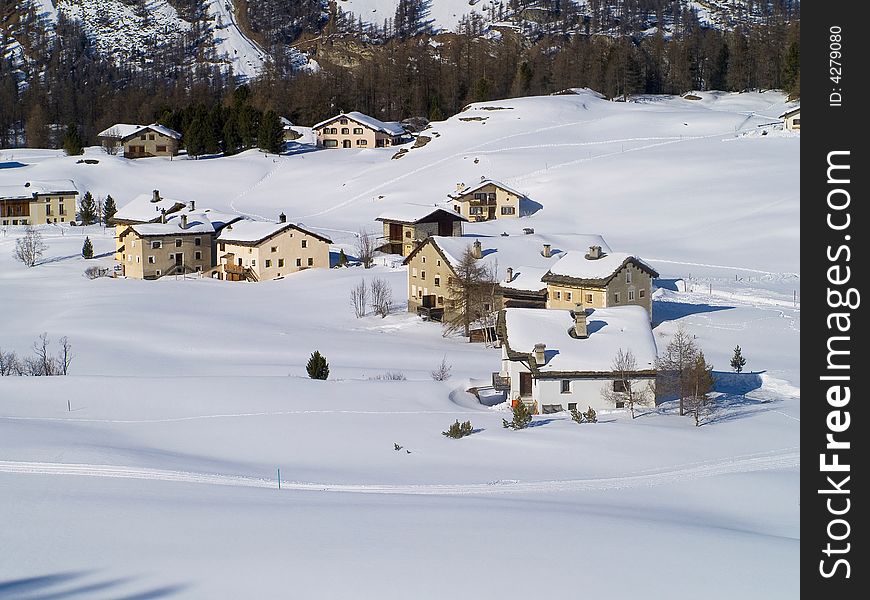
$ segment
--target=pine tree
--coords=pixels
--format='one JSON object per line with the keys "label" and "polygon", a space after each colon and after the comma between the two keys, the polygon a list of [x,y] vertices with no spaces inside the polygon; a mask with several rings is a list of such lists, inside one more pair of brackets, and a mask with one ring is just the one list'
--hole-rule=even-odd
{"label": "pine tree", "polygon": [[306,367],[307,372],[310,378],[315,379],[325,380],[328,378],[329,368],[327,361],[318,351],[314,351],[310,357]]}
{"label": "pine tree", "polygon": [[263,115],[260,125],[258,139],[258,143],[261,150],[275,154],[280,153],[283,148],[283,130],[277,114],[274,111],[270,110]]}
{"label": "pine tree", "polygon": [[339,254],[338,259],[338,263],[337,263],[339,267],[343,267],[347,266],[348,260],[343,248],[341,248]]}
{"label": "pine tree", "polygon": [[458,439],[473,434],[473,427],[469,420],[461,423],[457,420],[450,426],[447,431],[443,431],[442,434],[453,439]]}
{"label": "pine tree", "polygon": [[90,192],[87,191],[81,201],[80,207],[79,218],[83,225],[90,225],[94,223],[96,219],[96,204]]}
{"label": "pine tree", "polygon": [[204,125],[202,117],[198,115],[190,122],[184,133],[184,139],[188,154],[189,156],[197,157],[205,152]]}
{"label": "pine tree", "polygon": [[513,416],[510,422],[503,418],[503,428],[511,428],[516,430],[525,428],[529,426],[532,420],[532,413],[521,399],[516,399],[513,404],[512,411]]}
{"label": "pine tree", "polygon": [[108,194],[104,202],[103,211],[103,223],[108,225],[111,224],[111,219],[115,216],[113,215],[117,212],[117,208],[114,199]]}
{"label": "pine tree", "polygon": [[86,236],[82,249],[82,256],[86,259],[93,259],[93,246],[88,236]]}
{"label": "pine tree", "polygon": [[67,127],[64,138],[63,144],[63,148],[67,156],[79,155],[84,154],[83,143],[76,125],[71,122]]}
{"label": "pine tree", "polygon": [[746,363],[746,359],[742,355],[742,351],[739,345],[737,345],[734,350],[734,353],[730,363],[731,367],[738,373],[741,373]]}

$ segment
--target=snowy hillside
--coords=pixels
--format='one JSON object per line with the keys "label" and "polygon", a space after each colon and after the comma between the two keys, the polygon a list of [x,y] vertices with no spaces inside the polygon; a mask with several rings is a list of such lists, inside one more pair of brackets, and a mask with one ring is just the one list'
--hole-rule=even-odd
{"label": "snowy hillside", "polygon": [[[661,273],[653,299],[655,342],[661,350],[680,325],[696,340],[716,369],[716,406],[700,428],[668,402],[633,420],[622,410],[602,411],[597,424],[578,425],[565,413],[538,415],[527,430],[505,430],[506,405],[485,406],[465,391],[499,369],[501,350],[443,335],[440,326],[405,312],[407,272],[395,256],[380,256],[376,268],[314,269],[255,285],[194,278],[150,281],[83,277],[87,265],[112,266],[113,232],[99,227],[42,227],[48,248],[41,264],[29,270],[11,258],[21,228],[0,228],[0,349],[26,355],[39,334],[70,338],[75,356],[67,377],[0,377],[0,490],[0,514],[5,516],[0,582],[33,597],[73,597],[77,590],[97,590],[96,598],[140,597],[483,598],[518,599],[586,596],[610,600],[637,598],[790,600],[798,596],[800,388],[799,134],[784,133],[775,118],[788,106],[782,93],[696,93],[700,100],[655,95],[619,104],[582,89],[574,94],[480,103],[424,131],[416,147],[317,151],[308,130],[279,157],[252,150],[232,157],[124,160],[89,147],[84,162],[53,150],[0,150],[0,186],[65,178],[97,196],[113,195],[119,206],[152,189],[208,207],[274,218],[280,213],[328,236],[351,256],[358,229],[380,230],[374,217],[405,202],[441,204],[458,183],[494,178],[528,195],[530,217],[465,225],[469,243],[479,236],[524,233],[601,233],[613,250],[635,253]],[[355,318],[348,297],[355,283],[379,277],[392,285],[395,313]],[[328,358],[329,380],[308,380],[304,364],[315,349]],[[458,441],[440,434],[455,420],[470,420],[477,432]],[[729,358],[738,343],[747,359],[744,374],[729,373]],[[433,382],[430,372],[444,359],[452,366],[450,380]],[[94,243],[95,260],[79,256],[86,234]]]}

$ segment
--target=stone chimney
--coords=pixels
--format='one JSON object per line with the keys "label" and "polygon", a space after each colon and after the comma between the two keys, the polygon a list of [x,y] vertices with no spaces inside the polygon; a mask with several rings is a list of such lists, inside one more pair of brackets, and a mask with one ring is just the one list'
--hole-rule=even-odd
{"label": "stone chimney", "polygon": [[189,209],[190,211],[194,211],[195,209],[195,202],[194,200],[190,200],[189,203]]}
{"label": "stone chimney", "polygon": [[551,256],[551,244],[547,243],[546,242],[543,246],[542,255],[545,257],[550,258]]}
{"label": "stone chimney", "polygon": [[462,182],[457,182],[456,185],[456,192],[461,192],[464,188],[465,190],[465,184]]}
{"label": "stone chimney", "polygon": [[543,343],[537,343],[534,347],[533,356],[535,363],[539,366],[544,365],[545,361],[545,355],[546,345]]}
{"label": "stone chimney", "polygon": [[286,223],[287,217],[285,216],[287,215],[282,212],[279,216],[278,219],[279,219],[279,223]]}
{"label": "stone chimney", "polygon": [[159,192],[160,191],[156,189],[152,191],[152,197],[151,202],[155,203],[160,201],[161,199]]}
{"label": "stone chimney", "polygon": [[181,228],[183,229],[187,229],[188,225],[188,218],[186,214],[182,214],[180,217],[181,223]]}
{"label": "stone chimney", "polygon": [[574,333],[577,338],[583,339],[588,338],[587,319],[587,315],[585,310],[581,304],[577,304],[574,313]]}
{"label": "stone chimney", "polygon": [[479,240],[475,240],[472,246],[472,256],[476,259],[482,258],[482,245]]}
{"label": "stone chimney", "polygon": [[592,260],[596,260],[602,258],[602,251],[601,246],[593,245],[595,246],[590,246],[588,251],[585,256],[586,259]]}
{"label": "stone chimney", "polygon": [[166,211],[165,209],[161,209],[160,223],[165,224],[166,222]]}
{"label": "stone chimney", "polygon": [[513,268],[511,267],[507,267],[506,272],[506,282],[509,283],[512,281],[513,277]]}

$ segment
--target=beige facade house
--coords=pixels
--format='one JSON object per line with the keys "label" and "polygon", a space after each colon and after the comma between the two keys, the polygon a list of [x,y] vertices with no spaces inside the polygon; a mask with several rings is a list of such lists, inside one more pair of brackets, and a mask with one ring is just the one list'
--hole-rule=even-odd
{"label": "beige facade house", "polygon": [[792,131],[800,131],[800,105],[781,114],[778,118],[783,119],[783,126],[785,130]]}
{"label": "beige facade house", "polygon": [[26,182],[22,185],[0,186],[0,225],[34,225],[67,223],[76,219],[78,191],[73,180],[59,180],[40,182]]}
{"label": "beige facade house", "polygon": [[380,248],[383,252],[407,256],[421,243],[432,236],[462,236],[462,222],[468,222],[466,218],[449,210],[428,205],[406,204],[394,208],[380,215],[376,220],[383,222],[383,242]]}
{"label": "beige facade house", "polygon": [[547,286],[547,308],[560,309],[572,309],[579,303],[585,308],[605,308],[624,305],[635,305],[643,307],[652,319],[652,280],[660,275],[653,268],[636,256],[620,252],[610,252],[595,243],[586,250],[569,251],[556,262],[540,280]]}
{"label": "beige facade house", "polygon": [[209,273],[216,265],[215,237],[223,228],[243,218],[239,215],[228,214],[209,210],[197,211],[186,208],[168,216],[163,215],[159,221],[126,226],[118,237],[121,249],[120,261],[123,276],[140,279],[155,279],[169,275],[186,275],[192,273]]}
{"label": "beige facade house", "polygon": [[[590,406],[597,411],[625,408],[619,397],[627,387],[638,392],[655,379],[657,352],[654,336],[646,312],[639,306],[621,306],[612,308],[539,310],[516,308],[505,309],[499,314],[497,329],[502,348],[501,370],[492,374],[493,388],[505,392],[512,405],[522,401],[538,415],[574,409],[584,411]],[[620,350],[631,351],[636,361],[636,369],[629,373],[614,373],[613,361]],[[604,389],[614,400],[614,404],[604,398]]]}
{"label": "beige facade house", "polygon": [[195,210],[195,201],[186,202],[181,200],[163,197],[158,190],[154,190],[149,194],[140,194],[123,206],[116,212],[111,221],[115,228],[115,260],[123,265],[125,261],[124,255],[124,245],[120,235],[125,232],[129,226],[133,225],[164,222],[167,217],[180,211],[185,208],[189,210]]}
{"label": "beige facade house", "polygon": [[240,220],[225,227],[217,237],[218,264],[215,273],[216,278],[232,281],[260,281],[279,278],[294,272],[312,268],[329,268],[331,240],[287,221],[283,213],[277,222],[246,220]]}
{"label": "beige facade house", "polygon": [[104,147],[116,147],[121,150],[125,158],[139,158],[161,156],[174,156],[178,154],[181,137],[180,133],[170,128],[155,123],[150,125],[116,124],[104,130],[98,134],[102,141]]}
{"label": "beige facade house", "polygon": [[359,112],[343,113],[314,125],[312,129],[315,133],[318,147],[327,148],[354,148],[358,149],[388,147],[403,143],[408,141],[406,131],[401,124],[394,122],[384,122]]}
{"label": "beige facade house", "polygon": [[511,218],[516,218],[520,216],[520,201],[526,197],[523,193],[513,189],[498,181],[482,178],[478,184],[469,187],[462,183],[457,183],[455,192],[450,194],[447,202],[455,212],[472,222]]}
{"label": "beige facade house", "polygon": [[408,266],[408,310],[434,320],[450,319],[454,312],[455,299],[451,297],[450,281],[457,275],[455,270],[467,249],[491,272],[497,284],[492,304],[484,309],[494,312],[504,307],[547,308],[547,285],[541,279],[566,253],[567,249],[595,245],[610,249],[600,235],[578,234],[550,235],[522,234],[517,235],[485,237],[481,236],[448,237],[430,236],[405,258],[404,264]]}

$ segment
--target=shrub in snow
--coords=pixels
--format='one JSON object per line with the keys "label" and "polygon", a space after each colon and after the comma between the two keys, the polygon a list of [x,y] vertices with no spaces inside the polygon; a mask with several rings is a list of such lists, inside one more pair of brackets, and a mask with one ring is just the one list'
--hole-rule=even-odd
{"label": "shrub in snow", "polygon": [[584,415],[587,422],[592,423],[597,423],[597,414],[595,410],[589,405],[588,409]]}
{"label": "shrub in snow", "polygon": [[459,439],[469,435],[473,432],[473,428],[469,420],[461,423],[457,420],[450,426],[447,431],[443,431],[442,434],[453,439]]}
{"label": "shrub in snow", "polygon": [[580,412],[577,408],[569,408],[569,412],[573,421],[579,424],[585,423],[585,413]]}
{"label": "shrub in snow", "polygon": [[92,243],[87,235],[82,248],[82,256],[86,259],[93,259],[93,247]]}
{"label": "shrub in snow", "polygon": [[401,381],[406,381],[406,376],[401,372],[394,372],[386,371],[388,372],[374,376],[369,379],[374,380]]}
{"label": "shrub in snow", "polygon": [[433,380],[440,381],[444,381],[450,378],[451,374],[452,365],[446,363],[446,354],[442,359],[442,360],[439,366],[434,370],[431,373]]}
{"label": "shrub in snow", "polygon": [[91,266],[84,271],[84,275],[89,279],[94,279],[102,277],[107,277],[110,275],[110,271],[108,267]]}
{"label": "shrub in snow", "polygon": [[519,429],[523,429],[529,426],[532,420],[532,415],[530,411],[523,401],[519,399],[514,401],[512,409],[513,418],[510,422],[503,418],[503,427],[517,430]]}
{"label": "shrub in snow", "polygon": [[310,357],[306,367],[307,372],[310,378],[315,379],[325,380],[328,378],[329,368],[327,361],[318,351],[314,351]]}

